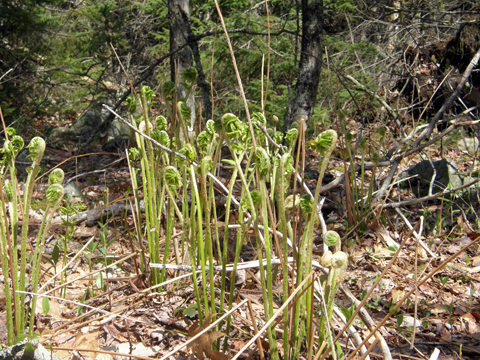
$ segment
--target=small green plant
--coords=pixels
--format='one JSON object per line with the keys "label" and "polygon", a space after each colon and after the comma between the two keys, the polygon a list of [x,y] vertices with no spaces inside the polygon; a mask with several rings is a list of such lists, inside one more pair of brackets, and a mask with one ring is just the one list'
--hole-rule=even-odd
{"label": "small green plant", "polygon": [[[8,128],[6,134],[6,139],[1,152],[3,156],[0,162],[0,175],[3,189],[0,193],[0,255],[2,271],[4,277],[7,317],[6,323],[8,344],[12,344],[24,337],[28,325],[28,337],[33,337],[33,325],[35,321],[36,296],[32,297],[30,320],[27,320],[25,302],[25,292],[27,278],[26,273],[27,253],[26,253],[29,224],[29,212],[31,207],[33,188],[36,177],[40,170],[40,164],[45,148],[45,141],[38,137],[32,139],[28,146],[30,153],[29,158],[33,161],[31,166],[27,170],[28,175],[23,193],[22,206],[18,202],[19,197],[18,182],[16,176],[15,159],[24,146],[24,142],[22,138],[16,135],[14,129]],[[63,198],[64,191],[62,185],[64,175],[62,170],[58,169],[50,174],[46,194],[45,214],[38,233],[36,247],[31,255],[32,273],[30,280],[34,293],[36,293],[40,276],[40,261],[42,257],[47,232],[52,219]],[[23,221],[20,238],[18,235],[18,214],[22,215]],[[18,257],[17,246],[20,245],[20,257]],[[47,304],[43,301],[43,308],[47,309]],[[13,294],[13,288],[18,291]]]}
{"label": "small green plant", "polygon": [[349,186],[349,199],[347,199],[347,213],[351,214],[348,225],[356,228],[359,234],[363,234],[367,229],[369,220],[375,216],[372,211],[373,192],[376,185],[376,172],[380,157],[380,152],[384,145],[386,129],[380,126],[370,140],[375,144],[370,159],[374,165],[371,170],[370,181],[366,184],[366,173],[365,164],[368,158],[367,153],[370,150],[367,145],[367,137],[358,138],[358,148],[361,152],[360,177],[360,186],[357,185],[357,175],[354,164],[357,148],[352,148],[353,135],[344,129],[344,134],[346,153],[345,162],[349,161],[349,166],[345,170],[346,172],[347,186]]}
{"label": "small green plant", "polygon": [[441,305],[441,307],[445,309],[449,314],[451,317],[453,314],[453,309],[454,311],[453,304],[453,299],[449,305]]}
{"label": "small green plant", "polygon": [[439,275],[438,278],[440,281],[442,285],[442,288],[445,287],[445,286],[449,280],[449,277],[445,275],[446,276]]}
{"label": "small green plant", "polygon": [[[90,242],[87,247],[87,249],[83,251],[83,254],[85,258],[87,264],[89,268],[89,273],[93,272],[94,263],[93,262],[94,254],[98,246],[98,242]],[[93,276],[91,274],[89,277],[89,286],[87,290],[90,291],[92,296],[96,293],[95,288],[93,284],[94,284]],[[95,283],[98,284],[97,280]]]}
{"label": "small green plant", "polygon": [[474,296],[476,292],[476,289],[473,287],[471,287],[469,294],[469,301],[468,299],[469,304],[472,304],[474,300]]}
{"label": "small green plant", "polygon": [[402,326],[404,317],[403,316],[402,314],[398,314],[396,321],[397,331],[399,335],[402,334],[403,330]]}

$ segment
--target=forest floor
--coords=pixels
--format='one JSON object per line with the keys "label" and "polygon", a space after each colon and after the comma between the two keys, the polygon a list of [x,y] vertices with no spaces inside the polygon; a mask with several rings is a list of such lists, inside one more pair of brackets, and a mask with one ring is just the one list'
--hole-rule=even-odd
{"label": "forest floor", "polygon": [[[341,233],[350,262],[343,283],[358,299],[362,299],[393,257],[395,250],[392,245],[407,240],[394,264],[386,273],[366,304],[366,310],[377,324],[404,295],[415,288],[423,274],[428,274],[452,254],[462,252],[431,278],[420,286],[387,322],[380,332],[388,344],[394,359],[427,359],[437,347],[440,351],[439,359],[480,359],[480,246],[476,244],[465,251],[460,251],[480,235],[478,227],[460,208],[466,209],[467,205],[445,198],[401,207],[405,220],[393,209],[384,209],[362,234],[347,230],[345,192],[341,184],[325,194],[324,215],[328,228]],[[132,354],[132,359],[160,358],[187,341],[197,315],[194,289],[189,278],[169,284],[160,292],[150,291],[147,277],[139,271],[141,260],[138,248],[132,252],[135,228],[133,216],[121,213],[100,219],[104,224],[102,228],[96,223],[81,221],[75,224],[66,252],[68,263],[75,257],[64,272],[61,257],[56,264],[52,261],[55,244],[61,248],[66,229],[57,220],[50,229],[41,270],[43,282],[61,273],[51,284],[50,295],[73,302],[51,299],[48,315],[43,314],[41,301],[37,302],[36,332],[41,335],[41,343],[63,359],[112,359],[129,358],[118,354]],[[54,148],[47,148],[44,162],[46,171],[62,163],[66,181],[72,178],[85,196],[86,210],[91,211],[115,203],[125,203],[131,185],[129,172],[124,155],[106,153],[92,149],[84,154],[70,142]],[[263,319],[262,293],[255,270],[246,270],[236,282],[237,300],[249,299],[257,320]],[[228,338],[228,359],[244,346],[253,334],[251,317],[244,308],[233,317],[233,329]],[[461,172],[471,171],[472,157],[447,146],[442,149],[438,146],[426,150],[431,159],[454,158]],[[344,164],[340,149],[329,162],[328,180],[339,177]],[[33,243],[39,230],[43,210],[37,209],[31,213],[29,238]],[[101,231],[111,243],[106,252],[107,264],[117,263],[105,272],[100,238]],[[315,152],[308,152],[306,169],[314,171],[320,161]],[[411,192],[392,189],[392,196],[396,201],[415,197]],[[252,259],[254,245],[251,238],[242,251],[243,261]],[[407,226],[414,226],[424,216],[423,232],[416,238]],[[322,254],[321,227],[316,230],[316,259]],[[370,332],[365,324],[359,320],[354,323],[362,338]],[[344,295],[338,294],[337,305],[347,308],[352,304]],[[183,347],[172,358],[183,359],[189,356],[189,348]],[[418,155],[402,162],[402,170],[418,161]],[[6,344],[4,323],[0,320],[0,344]],[[279,308],[282,293],[280,285],[273,295]],[[384,358],[378,346],[369,354],[373,358]],[[40,201],[43,196],[42,186],[38,186],[33,197]],[[168,270],[168,278],[183,275],[182,271]],[[202,346],[211,348],[212,340],[203,336]],[[100,310],[79,309],[78,302]],[[313,175],[306,183],[313,188],[317,185]],[[352,346],[341,341],[347,355]],[[352,123],[350,130],[354,135],[360,130]],[[103,284],[98,283],[98,271],[102,272]],[[234,240],[232,236],[230,255],[234,253]],[[85,246],[91,239],[98,247]],[[222,209],[218,209],[218,222],[222,219]],[[181,236],[181,228],[177,227],[175,235]],[[478,204],[470,204],[479,214]],[[259,358],[258,349],[252,357]],[[247,359],[248,351],[240,358]],[[46,176],[39,182],[46,183]]]}

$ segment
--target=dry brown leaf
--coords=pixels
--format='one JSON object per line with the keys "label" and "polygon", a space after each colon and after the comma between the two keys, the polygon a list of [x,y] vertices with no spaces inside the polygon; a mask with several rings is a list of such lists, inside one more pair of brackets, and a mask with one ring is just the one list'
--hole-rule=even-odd
{"label": "dry brown leaf", "polygon": [[131,287],[133,291],[138,292],[139,292],[147,287],[146,286],[144,282],[146,278],[145,274],[139,274],[130,278],[129,282]]}
{"label": "dry brown leaf", "polygon": [[473,334],[478,333],[480,329],[478,325],[476,324],[476,320],[474,316],[469,312],[460,317],[462,318],[461,319],[464,324],[466,332],[469,334]]}
{"label": "dry brown leaf", "polygon": [[[196,353],[199,360],[205,359],[203,353],[207,354],[212,360],[228,360],[228,356],[220,352],[213,350],[213,342],[220,337],[225,336],[225,334],[219,331],[215,331],[208,333],[208,332],[202,335],[194,341],[188,346],[192,351],[192,353]],[[209,326],[213,317],[213,316],[217,314],[212,314],[204,319],[204,323],[202,327],[200,327],[199,322],[196,320],[188,330],[188,338],[191,338],[201,332]]]}
{"label": "dry brown leaf", "polygon": [[402,290],[395,289],[394,291],[393,289],[391,293],[392,297],[392,303],[395,304],[399,302],[403,297],[405,292]]}

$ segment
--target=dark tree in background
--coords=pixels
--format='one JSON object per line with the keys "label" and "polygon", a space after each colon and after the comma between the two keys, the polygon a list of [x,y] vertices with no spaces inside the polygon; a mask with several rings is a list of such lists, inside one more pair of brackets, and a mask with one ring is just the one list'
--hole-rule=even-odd
{"label": "dark tree in background", "polygon": [[56,0],[18,0],[14,1],[0,1],[0,102],[5,103],[2,107],[3,114],[17,116],[20,112],[18,108],[28,92],[26,90],[32,82],[31,78],[35,76],[35,71],[42,59],[42,53],[45,46],[44,35],[45,29],[49,27],[52,31],[54,27],[45,16],[45,6],[54,6],[59,2]]}
{"label": "dark tree in background", "polygon": [[[170,58],[171,74],[171,80],[178,85],[179,98],[185,97],[187,95],[184,87],[180,85],[181,79],[180,75],[182,71],[192,66],[193,62],[191,46],[185,46],[184,45],[188,43],[188,23],[184,22],[184,18],[190,19],[190,7],[189,0],[169,0],[170,30],[170,50],[172,51],[181,46],[184,46],[180,51],[173,53]],[[187,106],[191,109],[191,124],[193,125],[195,118],[195,109],[193,92],[192,92],[186,102]]]}
{"label": "dark tree in background", "polygon": [[294,96],[291,101],[284,125],[286,129],[290,128],[294,123],[299,123],[302,118],[308,123],[312,115],[317,95],[320,74],[322,61],[322,49],[323,17],[323,0],[302,0],[301,4],[302,16],[302,26],[301,51],[297,78]]}

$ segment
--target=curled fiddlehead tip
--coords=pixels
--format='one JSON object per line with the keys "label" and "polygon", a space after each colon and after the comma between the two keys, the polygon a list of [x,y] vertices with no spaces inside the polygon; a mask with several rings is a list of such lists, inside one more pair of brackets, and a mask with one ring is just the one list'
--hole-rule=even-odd
{"label": "curled fiddlehead tip", "polygon": [[359,140],[359,147],[361,148],[365,148],[367,143],[367,140],[365,136],[362,136]]}
{"label": "curled fiddlehead tip", "polygon": [[185,153],[184,153],[188,161],[191,162],[195,161],[197,158],[197,154],[195,149],[193,145],[191,144],[187,144],[184,149]]}
{"label": "curled fiddlehead tip", "polygon": [[9,161],[13,160],[23,148],[24,146],[24,142],[23,138],[17,135],[10,136],[10,140],[6,140],[1,151],[1,153],[5,154],[6,160]]}
{"label": "curled fiddlehead tip", "polygon": [[279,144],[283,141],[284,135],[282,132],[278,131],[273,135],[273,140],[278,144]]}
{"label": "curled fiddlehead tip", "polygon": [[304,194],[300,199],[300,206],[302,210],[303,213],[308,215],[311,214],[313,210],[314,200],[310,195],[306,194]]}
{"label": "curled fiddlehead tip", "polygon": [[184,121],[187,121],[191,120],[191,109],[183,102],[179,101],[177,104],[177,107],[178,113]]}
{"label": "curled fiddlehead tip", "polygon": [[163,130],[159,132],[158,141],[160,144],[166,147],[170,147],[170,139],[168,133],[165,131]]}
{"label": "curled fiddlehead tip", "polygon": [[293,163],[293,159],[290,153],[287,153],[283,154],[280,161],[280,165],[283,166],[284,170],[286,174],[291,174],[294,170]]}
{"label": "curled fiddlehead tip", "polygon": [[240,139],[244,134],[244,130],[246,128],[244,127],[242,122],[238,119],[238,117],[233,114],[229,113],[222,115],[221,122],[222,122],[225,133],[225,134],[229,139],[234,140]]}
{"label": "curled fiddlehead tip", "polygon": [[256,159],[256,166],[261,176],[267,176],[271,168],[271,160],[269,155],[265,149],[261,147],[258,147],[257,150],[255,157]]}
{"label": "curled fiddlehead tip", "polygon": [[252,114],[252,121],[255,122],[261,122],[259,123],[263,126],[266,126],[267,122],[266,118],[265,118],[264,114],[257,112]]}
{"label": "curled fiddlehead tip", "polygon": [[330,251],[326,251],[322,256],[319,261],[320,265],[327,268],[331,268],[333,253]]}
{"label": "curled fiddlehead tip", "polygon": [[138,106],[138,100],[136,96],[132,94],[130,94],[127,98],[126,100],[127,108],[130,114],[133,115],[135,112]]}
{"label": "curled fiddlehead tip", "polygon": [[157,130],[159,130],[160,131],[165,129],[167,125],[167,121],[165,117],[160,115],[155,120]]}
{"label": "curled fiddlehead tip", "polygon": [[260,191],[256,190],[252,190],[250,194],[252,199],[252,202],[256,209],[258,209],[261,203],[262,198],[261,195]]}
{"label": "curled fiddlehead tip", "polygon": [[48,181],[49,186],[55,184],[62,184],[64,179],[64,172],[62,169],[58,168],[56,168],[50,173]]}
{"label": "curled fiddlehead tip", "polygon": [[240,200],[240,207],[243,212],[247,212],[251,209],[249,207],[248,198],[246,196],[242,196]]}
{"label": "curled fiddlehead tip", "polygon": [[176,192],[176,189],[182,185],[182,179],[180,174],[178,170],[173,166],[167,166],[164,171],[165,182],[170,190],[171,191]]}
{"label": "curled fiddlehead tip", "polygon": [[288,130],[285,135],[285,140],[286,138],[288,145],[289,143],[289,147],[293,147],[294,144],[298,136],[298,129],[294,128],[293,128],[289,130]]}
{"label": "curled fiddlehead tip", "polygon": [[294,194],[290,195],[286,198],[284,203],[285,207],[286,210],[291,211],[297,208],[300,203],[300,199],[299,195],[292,195]]}
{"label": "curled fiddlehead tip", "polygon": [[50,206],[54,207],[55,206],[60,205],[58,204],[62,201],[64,194],[64,189],[62,185],[58,184],[53,184],[48,187],[46,195],[47,200]]}
{"label": "curled fiddlehead tip", "polygon": [[198,135],[197,140],[197,144],[200,149],[204,149],[205,148],[209,145],[212,140],[212,135],[210,135],[207,131],[203,131]]}
{"label": "curled fiddlehead tip", "polygon": [[176,92],[176,87],[174,82],[170,81],[165,81],[167,82],[162,83],[161,88],[162,97],[167,101],[169,100],[173,100],[173,98]]}
{"label": "curled fiddlehead tip", "polygon": [[337,280],[341,280],[345,272],[348,265],[348,255],[342,251],[338,251],[334,253],[330,252],[332,251],[327,251],[320,259],[319,264],[326,268],[337,270]]}
{"label": "curled fiddlehead tip", "polygon": [[129,151],[129,159],[131,164],[133,164],[137,162],[140,157],[140,152],[138,148],[131,148],[127,151]]}
{"label": "curled fiddlehead tip", "polygon": [[164,130],[158,131],[160,130],[154,130],[152,133],[152,138],[160,144],[166,147],[170,147],[170,140],[168,134]]}
{"label": "curled fiddlehead tip", "polygon": [[335,246],[340,243],[341,239],[339,235],[336,231],[330,230],[324,234],[323,239],[325,244],[330,247]]}
{"label": "curled fiddlehead tip", "polygon": [[182,72],[181,75],[183,81],[191,86],[195,81],[197,77],[197,72],[195,68],[193,67],[189,67]]}
{"label": "curled fiddlehead tip", "polygon": [[141,89],[141,95],[147,100],[145,101],[150,101],[155,95],[155,94],[152,89],[148,86],[143,85]]}
{"label": "curled fiddlehead tip", "polygon": [[215,122],[211,119],[207,121],[206,126],[206,131],[209,135],[213,136],[215,133]]}
{"label": "curled fiddlehead tip", "polygon": [[[146,130],[146,126],[147,128],[145,121],[141,121],[138,127],[139,131],[143,133],[147,133]],[[149,134],[152,130],[152,125],[149,121],[148,126],[149,133],[148,131]]]}
{"label": "curled fiddlehead tip", "polygon": [[35,164],[40,164],[42,158],[45,150],[46,145],[44,139],[39,137],[34,137],[30,142],[28,146],[29,152],[30,150],[30,155],[27,157],[32,159]]}
{"label": "curled fiddlehead tip", "polygon": [[331,261],[331,266],[332,268],[337,270],[337,280],[341,280],[347,268],[348,264],[348,256],[345,252],[341,251],[337,251],[337,252],[333,254]]}
{"label": "curled fiddlehead tip", "polygon": [[318,135],[316,139],[311,143],[314,148],[321,154],[324,155],[328,152],[332,150],[337,140],[337,134],[335,130],[329,130],[325,131]]}

